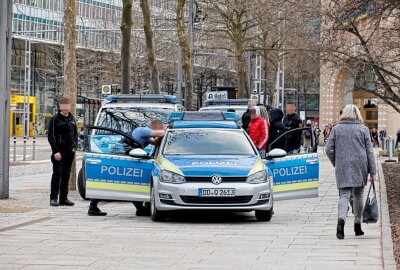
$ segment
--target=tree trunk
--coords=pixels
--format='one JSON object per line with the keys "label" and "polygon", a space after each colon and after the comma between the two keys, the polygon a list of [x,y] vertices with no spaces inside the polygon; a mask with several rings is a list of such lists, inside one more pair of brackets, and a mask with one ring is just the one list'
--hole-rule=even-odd
{"label": "tree trunk", "polygon": [[179,43],[180,47],[182,51],[182,67],[185,73],[185,80],[186,78],[185,87],[185,106],[187,110],[193,110],[192,98],[193,92],[193,70],[191,58],[191,54],[190,50],[189,43],[186,36],[186,31],[184,23],[184,18],[185,6],[186,0],[178,0],[177,9],[177,28]]}
{"label": "tree trunk", "polygon": [[153,32],[151,22],[151,12],[148,0],[140,0],[140,5],[142,10],[143,16],[143,24],[146,41],[146,47],[149,65],[150,70],[151,80],[152,86],[154,93],[159,94],[160,90],[159,71],[157,63],[155,50],[153,42]]}
{"label": "tree trunk", "polygon": [[236,60],[236,67],[238,74],[238,78],[239,86],[238,84],[239,90],[239,98],[249,98],[250,96],[248,86],[248,82],[245,64],[245,60],[243,56],[243,52],[241,52],[237,51]]}
{"label": "tree trunk", "polygon": [[[76,99],[77,95],[76,68],[76,0],[64,0],[64,67],[63,89],[62,96],[68,96],[71,102],[71,112],[76,118]],[[76,160],[74,159],[73,161],[69,183],[69,190],[76,190]]]}
{"label": "tree trunk", "polygon": [[132,4],[133,0],[123,0],[122,20],[120,28],[122,33],[121,57],[121,78],[122,76],[121,89],[123,94],[127,94],[131,93],[130,88],[130,47],[132,22]]}
{"label": "tree trunk", "polygon": [[267,95],[271,94],[268,92],[267,94],[268,86],[268,52],[266,49],[263,53],[264,67],[264,93],[263,104],[266,105],[267,105]]}

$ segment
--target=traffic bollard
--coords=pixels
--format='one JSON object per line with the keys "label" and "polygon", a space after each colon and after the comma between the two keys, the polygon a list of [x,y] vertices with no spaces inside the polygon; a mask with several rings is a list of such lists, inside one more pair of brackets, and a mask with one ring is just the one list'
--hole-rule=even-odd
{"label": "traffic bollard", "polygon": [[13,152],[14,150],[13,155],[13,160],[15,163],[16,159],[16,150],[17,152],[16,147],[16,136],[14,136],[13,139]]}
{"label": "traffic bollard", "polygon": [[35,160],[35,137],[33,137],[33,148],[32,152],[33,150],[32,155],[32,160]]}
{"label": "traffic bollard", "polygon": [[23,161],[26,161],[26,136],[24,136],[23,143]]}
{"label": "traffic bollard", "polygon": [[389,159],[384,162],[396,162],[396,160],[393,160],[394,145],[394,141],[392,136],[389,136],[388,145],[387,144],[388,148],[388,151]]}

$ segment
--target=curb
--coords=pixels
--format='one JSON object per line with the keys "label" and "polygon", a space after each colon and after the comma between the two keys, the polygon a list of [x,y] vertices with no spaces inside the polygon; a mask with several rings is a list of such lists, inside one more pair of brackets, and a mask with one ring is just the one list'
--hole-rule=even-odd
{"label": "curb", "polygon": [[390,220],[388,206],[386,188],[385,180],[383,172],[382,162],[383,160],[379,157],[378,166],[378,171],[380,187],[380,200],[381,208],[380,206],[381,224],[381,235],[382,251],[383,265],[385,270],[397,270],[396,262],[394,258],[393,249],[393,245]]}

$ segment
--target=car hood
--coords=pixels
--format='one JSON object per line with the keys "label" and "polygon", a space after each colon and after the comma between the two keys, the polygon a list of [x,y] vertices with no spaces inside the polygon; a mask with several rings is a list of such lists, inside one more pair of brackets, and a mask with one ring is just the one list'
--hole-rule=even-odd
{"label": "car hood", "polygon": [[167,156],[159,157],[158,164],[164,169],[187,176],[210,176],[214,174],[219,174],[222,176],[247,176],[257,171],[264,169],[265,167],[260,157],[254,155],[250,156],[234,156],[236,157],[228,156]]}

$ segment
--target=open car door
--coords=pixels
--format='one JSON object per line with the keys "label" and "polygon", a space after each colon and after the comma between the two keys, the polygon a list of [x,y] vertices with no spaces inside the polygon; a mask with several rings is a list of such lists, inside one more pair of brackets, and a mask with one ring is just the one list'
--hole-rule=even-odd
{"label": "open car door", "polygon": [[141,156],[132,156],[128,153],[133,149],[142,147],[130,136],[120,131],[103,127],[89,126],[85,128],[85,140],[84,144],[85,152],[83,158],[86,192],[86,198],[95,199],[125,201],[141,201],[146,202],[150,200],[150,184],[151,172],[155,161],[145,154]]}
{"label": "open car door", "polygon": [[276,143],[280,140],[284,140],[285,144],[297,141],[299,148],[292,153],[287,153],[286,157],[274,158],[268,158],[268,152],[267,154],[266,165],[273,183],[273,192],[274,200],[281,200],[296,199],[318,197],[319,169],[319,160],[315,138],[311,127],[304,127],[290,130],[283,134],[269,145],[269,150],[274,149],[274,143]]}

